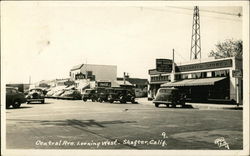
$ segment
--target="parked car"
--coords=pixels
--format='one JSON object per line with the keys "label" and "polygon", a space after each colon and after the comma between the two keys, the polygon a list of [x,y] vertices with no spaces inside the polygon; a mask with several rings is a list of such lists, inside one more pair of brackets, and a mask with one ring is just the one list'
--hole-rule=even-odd
{"label": "parked car", "polygon": [[153,102],[155,105],[155,107],[157,107],[161,104],[163,104],[167,106],[168,108],[171,104],[172,107],[176,107],[176,105],[182,105],[184,108],[185,104],[185,95],[182,91],[182,90],[175,88],[160,88],[157,93],[155,99],[154,98]]}
{"label": "parked car", "polygon": [[83,94],[82,96],[82,100],[85,101],[89,100],[87,99],[94,101],[92,102],[97,101],[97,96],[96,92],[98,92],[94,89],[86,89]]}
{"label": "parked car", "polygon": [[12,87],[6,87],[6,108],[9,108],[11,106],[14,108],[18,108],[22,105],[21,104],[26,102],[25,95],[21,92],[19,92],[16,88]]}
{"label": "parked car", "polygon": [[111,93],[109,93],[107,101],[110,101],[108,102],[113,103],[115,101],[119,101],[120,103],[124,103],[128,102],[135,103],[135,92],[134,94],[132,90],[131,90],[120,88],[115,88],[113,92]]}
{"label": "parked car", "polygon": [[105,88],[103,91],[98,94],[98,101],[101,102],[108,102],[108,97],[109,95],[114,93],[114,89],[112,88]]}
{"label": "parked car", "polygon": [[30,89],[28,95],[25,97],[27,98],[27,102],[28,104],[32,102],[39,102],[44,103],[45,101],[44,96],[44,92],[42,88],[32,88],[34,89]]}
{"label": "parked car", "polygon": [[53,92],[55,93],[51,96],[54,97],[56,98],[61,96],[65,91],[64,89],[60,90],[59,90],[55,92]]}
{"label": "parked car", "polygon": [[76,100],[81,100],[82,97],[80,92],[76,90],[71,89],[69,90],[65,90],[65,92],[59,96],[62,98]]}

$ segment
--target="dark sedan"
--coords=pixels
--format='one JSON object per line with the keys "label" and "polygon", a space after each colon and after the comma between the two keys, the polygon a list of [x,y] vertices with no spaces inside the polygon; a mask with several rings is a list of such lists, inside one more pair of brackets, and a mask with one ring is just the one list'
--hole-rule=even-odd
{"label": "dark sedan", "polygon": [[22,105],[21,104],[26,102],[25,95],[21,92],[19,92],[16,88],[12,87],[6,87],[6,108],[9,108],[11,106],[14,108],[18,108]]}

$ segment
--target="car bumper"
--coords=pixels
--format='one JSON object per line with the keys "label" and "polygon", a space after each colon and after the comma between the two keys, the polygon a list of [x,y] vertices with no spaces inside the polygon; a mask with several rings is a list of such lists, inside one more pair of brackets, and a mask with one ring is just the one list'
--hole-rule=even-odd
{"label": "car bumper", "polygon": [[171,104],[173,102],[169,101],[153,101],[153,103],[158,104]]}
{"label": "car bumper", "polygon": [[40,98],[42,99],[27,99],[27,103],[28,102],[41,101],[45,100],[44,99]]}

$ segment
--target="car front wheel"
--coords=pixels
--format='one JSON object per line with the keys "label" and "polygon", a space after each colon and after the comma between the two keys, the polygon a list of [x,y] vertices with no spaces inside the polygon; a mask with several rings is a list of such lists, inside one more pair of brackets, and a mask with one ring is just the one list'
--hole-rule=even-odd
{"label": "car front wheel", "polygon": [[88,100],[85,98],[81,99],[85,102]]}
{"label": "car front wheel", "polygon": [[156,102],[155,107],[159,107],[159,103],[158,105]]}
{"label": "car front wheel", "polygon": [[19,108],[21,104],[18,99],[17,101],[16,99],[16,102],[15,100],[12,106],[14,107],[12,108]]}

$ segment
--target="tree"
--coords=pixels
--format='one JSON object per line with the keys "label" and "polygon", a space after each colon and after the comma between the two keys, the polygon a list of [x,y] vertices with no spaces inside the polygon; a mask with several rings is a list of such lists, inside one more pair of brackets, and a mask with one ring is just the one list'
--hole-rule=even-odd
{"label": "tree", "polygon": [[243,41],[241,40],[236,40],[230,39],[223,42],[220,42],[215,45],[216,46],[215,50],[211,50],[210,54],[209,52],[209,57],[221,58],[232,57],[242,57],[243,49]]}

